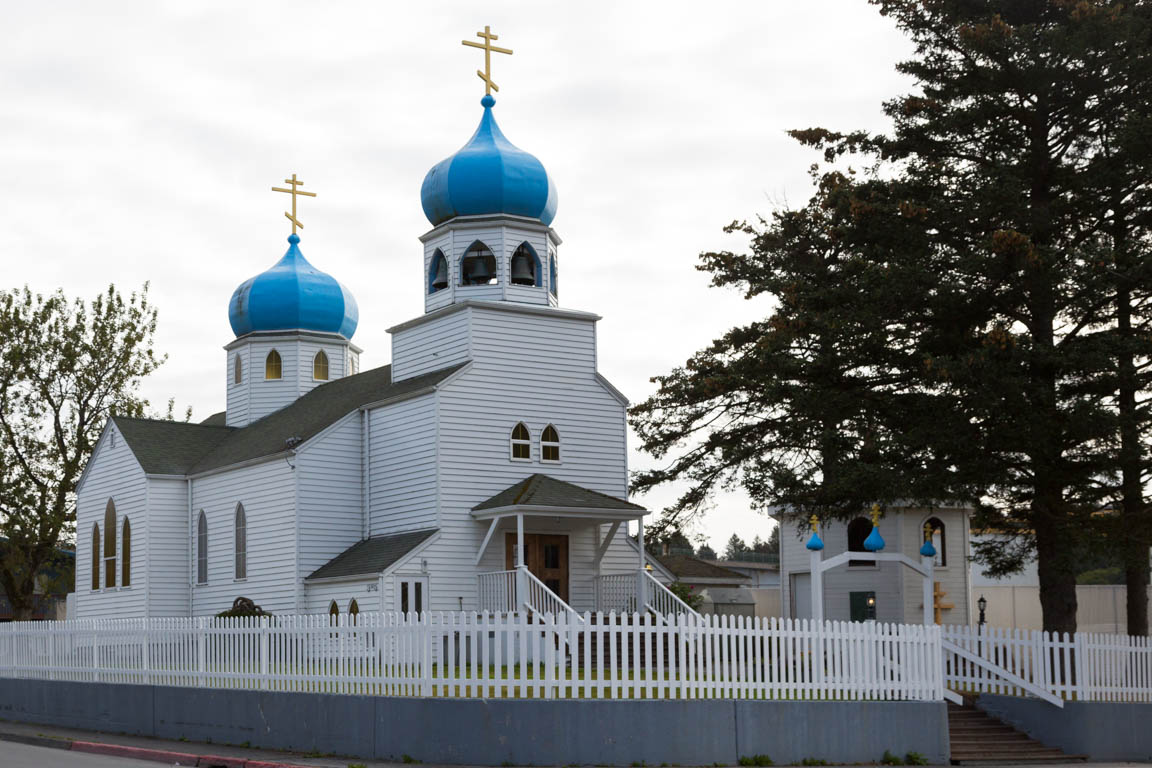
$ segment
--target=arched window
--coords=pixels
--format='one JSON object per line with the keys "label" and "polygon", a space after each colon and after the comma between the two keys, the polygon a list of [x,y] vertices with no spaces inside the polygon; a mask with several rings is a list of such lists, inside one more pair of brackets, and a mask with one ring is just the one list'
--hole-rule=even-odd
{"label": "arched window", "polygon": [[549,277],[550,291],[552,295],[558,297],[557,278],[557,261],[555,251],[550,251],[549,258]]}
{"label": "arched window", "polygon": [[510,261],[510,267],[511,283],[516,285],[537,286],[541,284],[541,272],[539,259],[529,243],[525,242],[517,247]]}
{"label": "arched window", "polygon": [[468,286],[487,285],[492,283],[497,279],[495,257],[489,248],[482,242],[476,241],[465,253],[461,261],[461,285]]}
{"label": "arched window", "polygon": [[531,456],[530,445],[531,447],[531,439],[529,431],[523,423],[518,423],[512,431],[510,441],[510,455],[513,460],[530,460]]}
{"label": "arched window", "polygon": [[282,364],[281,357],[277,350],[271,350],[266,357],[265,376],[266,380],[278,380],[282,378]]}
{"label": "arched window", "polygon": [[355,375],[359,373],[359,359],[357,354],[350,352],[348,358],[348,370],[350,375]]}
{"label": "arched window", "polygon": [[445,289],[449,286],[449,269],[446,257],[440,249],[436,249],[431,260],[429,275],[429,294]]}
{"label": "arched window", "polygon": [[924,527],[931,526],[932,532],[932,542],[936,552],[934,563],[935,567],[942,567],[947,566],[945,525],[938,517],[932,517],[925,521]]}
{"label": "arched window", "polygon": [[549,462],[560,462],[560,439],[557,430],[551,425],[547,425],[544,429],[541,436],[541,460]]}
{"label": "arched window", "polygon": [[198,518],[197,529],[196,568],[197,584],[206,584],[208,580],[208,524],[204,510],[201,510]]}
{"label": "arched window", "polygon": [[246,514],[242,504],[238,504],[235,512],[234,525],[235,530],[234,551],[235,558],[234,569],[234,579],[246,579],[246,532]]}
{"label": "arched window", "polygon": [[122,586],[126,587],[131,585],[131,528],[129,519],[125,517],[123,524],[121,549],[122,567]]}
{"label": "arched window", "polygon": [[104,558],[105,588],[116,586],[116,554],[117,550],[116,533],[116,510],[113,502],[110,498],[107,504],[104,519],[104,546],[103,550]]}
{"label": "arched window", "polygon": [[241,384],[243,379],[243,364],[241,355],[237,353],[234,359],[234,384]]}
{"label": "arched window", "polygon": [[325,381],[329,379],[329,362],[326,354],[323,350],[319,350],[314,358],[313,365],[313,379],[318,380]]}
{"label": "arched window", "polygon": [[92,531],[91,582],[91,590],[100,590],[101,544],[99,524],[94,523]]}
{"label": "arched window", "polygon": [[351,599],[348,608],[348,614],[350,617],[351,624],[356,624],[359,611],[358,603],[356,599]]}
{"label": "arched window", "polygon": [[335,600],[331,600],[328,612],[330,617],[330,624],[334,624],[337,623],[339,615],[339,610],[338,605]]}
{"label": "arched window", "polygon": [[[847,528],[848,548],[849,552],[867,552],[864,543],[872,529],[872,523],[868,518],[858,517],[849,522]],[[874,565],[873,561],[861,560],[849,560],[849,566]]]}

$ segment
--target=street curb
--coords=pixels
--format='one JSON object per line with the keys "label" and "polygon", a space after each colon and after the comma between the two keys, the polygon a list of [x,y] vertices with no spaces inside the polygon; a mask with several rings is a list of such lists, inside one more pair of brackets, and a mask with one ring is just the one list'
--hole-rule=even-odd
{"label": "street curb", "polygon": [[196,766],[200,756],[195,754],[164,750],[150,749],[94,742],[74,741],[71,746],[72,751],[106,755],[159,762],[175,763],[181,765]]}
{"label": "street curb", "polygon": [[6,741],[20,743],[34,746],[66,750],[70,750],[72,745],[71,741],[63,739],[41,736],[32,736],[20,734],[4,733],[0,733],[0,741]]}

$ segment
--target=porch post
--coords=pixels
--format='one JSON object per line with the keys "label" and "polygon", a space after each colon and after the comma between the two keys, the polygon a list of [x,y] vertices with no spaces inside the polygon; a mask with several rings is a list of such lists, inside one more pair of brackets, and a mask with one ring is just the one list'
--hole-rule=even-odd
{"label": "porch post", "polygon": [[647,589],[645,573],[646,560],[643,516],[638,519],[639,570],[637,576],[637,611],[642,613],[647,611]]}
{"label": "porch post", "polygon": [[927,626],[933,625],[935,621],[934,614],[934,557],[930,556],[922,556],[921,561],[923,566],[926,570],[926,574],[923,579],[923,624]]}
{"label": "porch post", "polygon": [[822,565],[822,550],[810,549],[810,557],[811,617],[814,622],[824,622],[824,612],[822,578],[823,574]]}
{"label": "porch post", "polygon": [[527,570],[525,563],[524,524],[523,513],[517,513],[517,538],[515,564],[516,568],[516,611],[521,611],[526,603],[528,585],[525,574]]}

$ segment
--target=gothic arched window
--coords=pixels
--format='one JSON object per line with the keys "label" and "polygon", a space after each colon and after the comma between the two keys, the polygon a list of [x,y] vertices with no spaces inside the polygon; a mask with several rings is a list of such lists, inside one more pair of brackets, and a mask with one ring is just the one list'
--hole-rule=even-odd
{"label": "gothic arched window", "polygon": [[[864,543],[872,529],[872,523],[868,518],[858,517],[849,522],[847,527],[848,551],[853,552],[867,552]],[[861,560],[850,560],[848,566],[873,565],[875,561]]]}
{"label": "gothic arched window", "polygon": [[541,460],[549,462],[560,462],[560,439],[557,430],[550,424],[543,429],[541,437]]}
{"label": "gothic arched window", "polygon": [[93,523],[91,542],[92,549],[91,562],[91,590],[100,590],[101,549],[101,541],[99,523]]}
{"label": "gothic arched window", "polygon": [[329,379],[329,361],[325,352],[322,349],[315,354],[313,365],[313,379],[318,380],[325,381]]}
{"label": "gothic arched window", "polygon": [[196,580],[197,584],[206,584],[208,580],[208,524],[204,510],[200,510],[197,526],[196,569]]}
{"label": "gothic arched window", "polygon": [[510,261],[511,284],[530,286],[539,286],[541,282],[541,272],[539,259],[529,243],[525,242],[517,247]]}
{"label": "gothic arched window", "polygon": [[107,504],[104,519],[104,544],[103,548],[105,579],[105,587],[115,587],[117,582],[116,577],[116,555],[117,551],[116,532],[116,512],[114,502],[110,498]]}
{"label": "gothic arched window", "polygon": [[268,354],[266,358],[265,375],[265,380],[278,380],[282,378],[282,360],[277,350],[273,349]]}
{"label": "gothic arched window", "polygon": [[434,253],[431,261],[429,275],[429,293],[434,293],[449,287],[449,269],[446,257],[438,247]]}
{"label": "gothic arched window", "polygon": [[554,251],[550,251],[549,256],[549,279],[550,291],[554,297],[558,297],[557,276],[557,259]]}
{"label": "gothic arched window", "polygon": [[242,504],[237,504],[234,521],[234,579],[246,579],[247,547],[247,535],[246,514]]}
{"label": "gothic arched window", "polygon": [[481,241],[477,241],[468,248],[461,260],[461,285],[468,286],[488,285],[496,281],[497,276],[495,256],[489,248]]}
{"label": "gothic arched window", "polygon": [[936,552],[934,563],[935,567],[942,567],[947,566],[945,526],[943,522],[937,517],[930,517],[925,523],[924,527],[931,526],[932,534],[932,542]]}
{"label": "gothic arched window", "polygon": [[516,425],[511,432],[510,441],[510,455],[513,460],[530,460],[531,456],[531,438],[528,428],[521,422]]}
{"label": "gothic arched window", "polygon": [[337,623],[339,615],[339,609],[338,605],[335,600],[331,600],[328,612],[330,617],[330,624],[334,624]]}
{"label": "gothic arched window", "polygon": [[122,586],[126,587],[131,585],[131,528],[129,519],[125,517],[123,524],[121,548],[121,558]]}
{"label": "gothic arched window", "polygon": [[237,353],[234,359],[234,384],[238,384],[242,383],[243,377],[243,364],[241,355]]}
{"label": "gothic arched window", "polygon": [[356,624],[358,615],[360,611],[357,600],[351,598],[348,609],[348,614],[350,617],[351,624]]}

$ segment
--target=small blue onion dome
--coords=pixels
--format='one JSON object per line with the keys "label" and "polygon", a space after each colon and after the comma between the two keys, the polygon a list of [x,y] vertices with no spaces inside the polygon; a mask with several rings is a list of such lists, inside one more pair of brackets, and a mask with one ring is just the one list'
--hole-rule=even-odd
{"label": "small blue onion dome", "polygon": [[807,550],[818,551],[823,550],[825,545],[822,540],[816,532],[813,532],[806,545]]}
{"label": "small blue onion dome", "polygon": [[557,190],[545,168],[537,158],[511,144],[502,133],[492,113],[495,100],[487,94],[481,101],[484,112],[478,128],[467,144],[456,153],[434,166],[425,177],[421,190],[421,202],[427,218],[435,226],[457,216],[495,214],[503,213],[537,219],[547,226],[553,221],[557,207]]}
{"label": "small blue onion dome", "polygon": [[919,551],[920,555],[926,557],[936,557],[937,552],[931,540],[932,539],[926,539]]}
{"label": "small blue onion dome", "polygon": [[358,325],[358,307],[351,293],[333,277],[317,269],[306,260],[298,247],[300,239],[295,233],[288,237],[290,246],[283,258],[268,270],[242,283],[234,292],[229,307],[229,319],[234,332],[238,337],[252,332],[297,329],[340,334],[350,340]]}
{"label": "small blue onion dome", "polygon": [[871,532],[864,542],[863,545],[865,549],[870,552],[875,552],[883,550],[885,542],[879,532],[878,526],[874,526]]}

